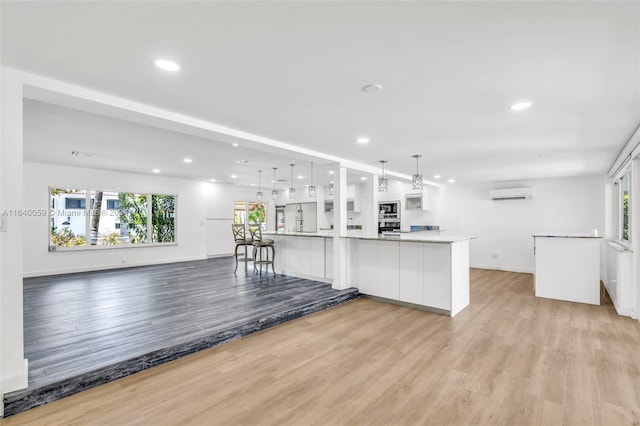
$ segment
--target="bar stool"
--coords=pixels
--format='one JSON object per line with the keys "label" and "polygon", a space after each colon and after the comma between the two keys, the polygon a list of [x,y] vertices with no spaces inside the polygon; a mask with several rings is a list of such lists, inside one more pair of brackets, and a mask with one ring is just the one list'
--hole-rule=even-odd
{"label": "bar stool", "polygon": [[[262,265],[266,265],[266,271],[268,275],[268,266],[271,265],[274,276],[276,275],[274,267],[275,251],[274,240],[270,239],[264,239],[262,236],[262,231],[260,225],[250,226],[250,231],[253,244],[254,274],[258,271],[258,265],[259,267],[260,276],[262,273]],[[265,258],[263,260],[263,250],[265,254]],[[271,251],[271,257],[269,257],[269,251]]]}
{"label": "bar stool", "polygon": [[232,229],[235,242],[235,249],[234,254],[236,263],[235,264],[234,274],[236,273],[238,265],[238,250],[240,247],[244,247],[244,256],[242,259],[245,263],[245,270],[247,267],[247,262],[255,260],[252,258],[248,258],[248,246],[252,246],[253,242],[251,238],[246,238],[245,224],[232,224]]}

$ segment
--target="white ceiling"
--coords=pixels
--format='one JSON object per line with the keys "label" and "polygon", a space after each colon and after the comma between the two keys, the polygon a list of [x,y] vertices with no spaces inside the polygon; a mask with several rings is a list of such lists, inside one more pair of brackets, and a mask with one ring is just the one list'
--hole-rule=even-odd
{"label": "white ceiling", "polygon": [[[24,105],[24,157],[27,161],[148,174],[154,174],[153,169],[158,169],[160,175],[207,181],[213,179],[219,183],[230,183],[246,186],[259,186],[259,170],[263,170],[261,184],[264,193],[272,188],[273,167],[277,167],[276,176],[278,188],[288,187],[291,180],[290,164],[294,164],[294,186],[309,184],[311,163],[292,156],[289,157],[255,150],[185,134],[32,100],[26,99]],[[329,183],[329,171],[335,169],[335,163],[322,163],[314,166],[314,183],[320,184]],[[185,163],[183,158],[190,158],[193,162]]]}
{"label": "white ceiling", "polygon": [[[410,175],[416,166],[411,154],[422,153],[421,168],[426,177],[438,173],[462,183],[604,173],[640,122],[640,5],[638,1],[616,2],[284,2],[1,2],[2,64],[180,113],[360,163],[377,165],[377,160],[386,159],[390,170]],[[186,177],[199,178],[233,158],[227,145],[199,143],[215,156],[211,168]],[[159,137],[163,142],[157,159],[167,171],[179,150],[175,141]],[[183,69],[172,75],[154,68],[152,61],[160,56],[178,61]],[[518,100],[531,100],[534,107],[514,113],[507,107]],[[368,95],[360,89],[367,83],[383,84],[382,92]],[[357,145],[353,140],[364,135],[372,139],[368,145]],[[267,160],[287,163],[285,156]]]}

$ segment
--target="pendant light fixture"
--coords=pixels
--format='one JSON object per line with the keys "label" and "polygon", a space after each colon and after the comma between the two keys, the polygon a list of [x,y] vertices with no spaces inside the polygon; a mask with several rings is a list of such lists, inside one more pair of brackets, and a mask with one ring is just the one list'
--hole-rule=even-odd
{"label": "pendant light fixture", "polygon": [[316,196],[316,187],[314,184],[313,162],[311,162],[311,173],[310,184],[308,187],[307,193],[308,197],[313,198],[317,197]]}
{"label": "pendant light fixture", "polygon": [[416,172],[417,173],[412,176],[412,189],[415,190],[422,190],[423,188],[423,176],[419,171],[419,159],[423,156],[420,154],[416,154],[411,156],[416,159]]}
{"label": "pendant light fixture", "polygon": [[256,194],[257,199],[258,201],[262,201],[263,198],[263,194],[261,190],[261,173],[263,172],[262,170],[258,170],[259,176],[259,182],[258,191]]}
{"label": "pendant light fixture", "polygon": [[271,196],[272,200],[276,201],[278,197],[278,192],[276,188],[276,172],[278,168],[274,167],[273,170],[273,189],[271,192]]}
{"label": "pendant light fixture", "polygon": [[294,185],[294,168],[295,164],[290,164],[291,168],[291,185],[289,189],[289,199],[295,199],[296,197],[296,191],[293,185]]}
{"label": "pendant light fixture", "polygon": [[381,176],[378,177],[378,191],[381,192],[388,192],[388,180],[385,175],[384,168],[384,167],[387,162],[387,160],[380,160],[379,162],[381,163],[382,167],[382,172]]}
{"label": "pendant light fixture", "polygon": [[334,183],[333,178],[334,173],[331,169],[331,171],[329,171],[330,176],[331,176],[329,185],[328,190],[328,194],[332,196],[334,195],[335,191],[334,187]]}

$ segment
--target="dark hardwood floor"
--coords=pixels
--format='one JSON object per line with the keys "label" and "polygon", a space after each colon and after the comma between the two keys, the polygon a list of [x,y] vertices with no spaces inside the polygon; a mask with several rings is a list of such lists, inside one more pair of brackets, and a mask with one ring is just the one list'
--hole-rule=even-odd
{"label": "dark hardwood floor", "polygon": [[[24,308],[25,356],[29,361],[29,389],[49,388],[39,393],[59,393],[61,388],[74,388],[72,393],[84,389],[75,382],[89,382],[87,374],[117,378],[220,343],[344,301],[357,296],[357,289],[333,290],[329,284],[286,276],[266,274],[252,276],[251,263],[248,271],[239,268],[237,275],[233,274],[233,257],[190,262],[24,279]],[[50,401],[50,396],[39,395],[39,399]],[[98,382],[109,381],[101,376]]]}

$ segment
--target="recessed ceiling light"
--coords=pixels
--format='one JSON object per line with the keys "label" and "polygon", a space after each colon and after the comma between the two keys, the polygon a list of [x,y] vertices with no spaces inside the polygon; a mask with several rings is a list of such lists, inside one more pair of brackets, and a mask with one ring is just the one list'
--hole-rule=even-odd
{"label": "recessed ceiling light", "polygon": [[361,137],[357,139],[356,138],[356,142],[360,144],[365,144],[370,142],[370,139],[366,137]]}
{"label": "recessed ceiling light", "polygon": [[158,59],[154,61],[155,66],[166,71],[170,71],[175,72],[179,70],[180,66],[176,63],[172,61],[164,59]]}
{"label": "recessed ceiling light", "polygon": [[250,186],[253,187],[256,185],[253,183],[251,183]]}
{"label": "recessed ceiling light", "polygon": [[360,179],[364,181],[365,180],[367,180],[367,177],[366,176],[362,176]]}
{"label": "recessed ceiling light", "polygon": [[234,174],[233,174],[229,176],[233,179],[236,179],[238,176]]}
{"label": "recessed ceiling light", "polygon": [[437,179],[441,179],[441,175],[437,174],[432,176],[434,177],[432,178]]}
{"label": "recessed ceiling light", "polygon": [[381,91],[382,89],[382,85],[378,84],[368,84],[362,87],[362,91],[363,91],[367,93],[377,93]]}
{"label": "recessed ceiling light", "polygon": [[297,179],[302,179],[305,177],[301,175],[299,175],[298,174]]}
{"label": "recessed ceiling light", "polygon": [[334,173],[333,169],[332,171],[331,169],[329,172],[330,175],[333,175]]}
{"label": "recessed ceiling light", "polygon": [[152,169],[152,172],[155,173],[160,173],[160,170],[158,169]]}
{"label": "recessed ceiling light", "polygon": [[239,144],[237,143],[232,143],[232,146],[235,147],[239,147]]}
{"label": "recessed ceiling light", "polygon": [[455,183],[456,182],[455,179],[448,179],[448,182],[451,183]]}
{"label": "recessed ceiling light", "polygon": [[211,180],[209,181],[214,183],[218,180],[214,179],[210,179]]}
{"label": "recessed ceiling light", "polygon": [[192,163],[193,160],[190,158],[185,158],[184,157],[183,162],[188,163]]}
{"label": "recessed ceiling light", "polygon": [[523,102],[521,102],[513,104],[510,107],[511,110],[522,110],[531,107],[532,103],[527,101]]}

